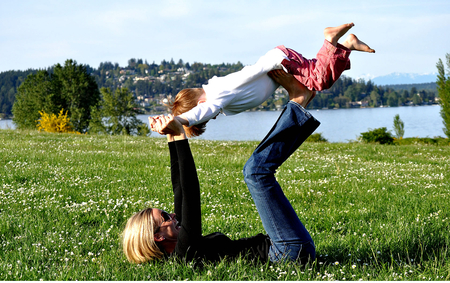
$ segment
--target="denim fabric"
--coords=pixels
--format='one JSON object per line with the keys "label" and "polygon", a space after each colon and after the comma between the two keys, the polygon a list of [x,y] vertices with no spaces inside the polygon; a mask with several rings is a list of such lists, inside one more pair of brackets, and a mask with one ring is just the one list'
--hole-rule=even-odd
{"label": "denim fabric", "polygon": [[244,178],[261,218],[264,227],[272,242],[269,253],[270,261],[291,260],[301,260],[309,257],[315,259],[315,248],[314,243],[309,233],[301,222],[289,201],[284,194],[274,175],[277,169],[314,131],[320,124],[314,117],[296,102],[290,101],[283,111],[275,124],[264,139],[257,147],[244,167]]}

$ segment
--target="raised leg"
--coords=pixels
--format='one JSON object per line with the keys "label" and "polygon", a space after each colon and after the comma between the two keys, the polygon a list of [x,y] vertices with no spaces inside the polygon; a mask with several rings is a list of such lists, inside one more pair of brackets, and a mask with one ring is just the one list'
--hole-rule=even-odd
{"label": "raised leg", "polygon": [[274,174],[278,168],[314,131],[321,124],[297,103],[293,101],[289,101],[276,123],[256,149],[244,167],[244,178],[257,208],[264,227],[272,242],[269,253],[270,261],[291,260],[315,259],[315,248],[314,243],[309,233],[300,220],[276,179]]}
{"label": "raised leg", "polygon": [[287,90],[289,95],[289,99],[296,102],[302,106],[302,107],[306,108],[307,106],[315,96],[316,92],[308,89],[302,84],[292,75],[288,73],[281,69],[273,70],[267,74],[276,82],[282,86]]}

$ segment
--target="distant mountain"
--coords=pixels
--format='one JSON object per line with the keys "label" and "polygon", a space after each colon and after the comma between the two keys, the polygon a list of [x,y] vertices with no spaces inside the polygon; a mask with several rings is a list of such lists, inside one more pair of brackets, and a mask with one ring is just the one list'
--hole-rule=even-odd
{"label": "distant mountain", "polygon": [[410,84],[418,84],[425,83],[436,82],[437,77],[437,73],[426,74],[404,73],[393,73],[383,76],[375,77],[370,80],[377,85],[389,85]]}

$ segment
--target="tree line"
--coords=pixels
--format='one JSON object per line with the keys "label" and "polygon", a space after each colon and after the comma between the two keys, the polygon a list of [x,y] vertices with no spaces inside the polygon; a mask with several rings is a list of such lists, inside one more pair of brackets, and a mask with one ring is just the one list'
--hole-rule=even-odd
{"label": "tree line", "polygon": [[[102,62],[97,69],[87,65],[83,65],[87,73],[93,76],[98,88],[108,88],[113,91],[119,88],[126,88],[131,91],[136,99],[147,99],[138,106],[146,112],[155,113],[161,110],[161,102],[164,98],[173,97],[183,88],[200,87],[214,76],[224,76],[230,73],[238,71],[244,67],[242,63],[224,64],[185,63],[180,59],[177,63],[173,59],[169,61],[163,60],[160,64],[150,63],[146,60],[131,58],[126,67],[121,67],[118,63]],[[337,108],[417,105],[433,103],[437,94],[435,85],[426,87],[411,85],[410,89],[386,86],[378,86],[369,81],[342,76],[330,89],[319,93],[309,106],[311,108]],[[10,71],[0,73],[0,114],[6,117],[12,117],[12,107],[15,101],[18,88],[24,82],[28,75],[35,74],[40,70],[29,69],[25,71]],[[281,93],[270,98],[258,108],[262,110],[273,110],[278,109],[288,101],[287,93]],[[54,73],[56,65],[44,70],[50,75]]]}
{"label": "tree line", "polygon": [[[208,80],[214,76],[224,76],[230,73],[238,71],[243,68],[242,63],[226,64],[225,63],[213,65],[200,63],[184,63],[181,59],[176,63],[172,60],[168,61],[164,60],[159,65],[154,62],[150,64],[146,61],[132,58],[128,62],[128,66],[123,68],[116,63],[106,62],[100,64],[98,69],[92,70],[92,73],[95,77],[99,87],[108,87],[112,89],[120,87],[125,87],[134,93],[136,97],[143,96],[151,98],[155,98],[171,96],[173,97],[181,90],[185,88],[201,87],[202,84],[206,84]],[[140,80],[137,78],[145,78]]]}
{"label": "tree line", "polygon": [[[64,65],[57,64],[45,70],[12,71],[0,73],[0,108],[3,114],[13,114],[17,127],[35,129],[41,114],[47,117],[56,117],[55,113],[60,113],[58,119],[65,122],[70,120],[71,130],[82,133],[131,134],[148,134],[149,131],[145,123],[141,123],[135,116],[143,111],[137,102],[140,97],[174,97],[180,89],[190,87],[199,87],[214,76],[223,76],[242,69],[243,65],[239,62],[235,64],[222,64],[216,65],[197,63],[191,65],[180,60],[177,64],[172,60],[168,62],[163,60],[159,65],[138,59],[130,59],[126,68],[109,62],[101,63],[97,70],[87,65],[79,65],[76,61],[67,60]],[[311,108],[336,108],[347,107],[417,105],[434,102],[437,95],[427,83],[424,89],[419,90],[413,85],[410,90],[377,86],[370,81],[356,80],[343,76],[328,90],[319,92],[310,104]],[[444,120],[444,132],[449,136],[450,119],[450,80],[448,74],[450,67],[450,55],[446,54],[446,69],[441,59],[436,65],[439,73],[437,83],[437,88],[442,108],[441,113]],[[279,108],[287,102],[287,94],[278,89],[273,97],[258,108],[267,109]]]}
{"label": "tree line", "polygon": [[36,73],[38,70],[29,69],[24,71],[9,71],[0,73],[0,118],[7,117],[11,117],[12,113],[11,111],[14,103],[18,87],[24,82],[28,75]]}

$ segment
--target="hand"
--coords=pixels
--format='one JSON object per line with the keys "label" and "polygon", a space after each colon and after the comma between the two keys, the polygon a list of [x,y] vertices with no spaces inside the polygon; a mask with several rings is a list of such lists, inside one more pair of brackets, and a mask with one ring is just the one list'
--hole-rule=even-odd
{"label": "hand", "polygon": [[156,128],[156,126],[157,120],[161,117],[157,116],[155,117],[149,117],[148,116],[149,124],[151,131],[158,132]]}
{"label": "hand", "polygon": [[149,117],[148,116],[149,121],[150,129],[155,132],[157,132],[162,135],[165,135],[169,133],[169,132],[163,130],[170,121],[170,119],[171,115],[170,115],[166,117],[163,115],[157,115],[159,116]]}
{"label": "hand", "polygon": [[160,124],[160,128],[159,132],[162,134],[168,134],[172,135],[177,136],[181,134],[184,134],[184,130],[183,126],[178,119],[171,114],[167,115],[169,116],[164,116],[160,119],[161,123]]}
{"label": "hand", "polygon": [[152,131],[160,133],[162,120],[160,120],[164,118],[164,115],[157,115],[159,116],[149,117],[148,117],[150,128]]}

